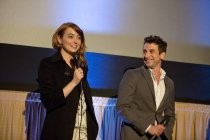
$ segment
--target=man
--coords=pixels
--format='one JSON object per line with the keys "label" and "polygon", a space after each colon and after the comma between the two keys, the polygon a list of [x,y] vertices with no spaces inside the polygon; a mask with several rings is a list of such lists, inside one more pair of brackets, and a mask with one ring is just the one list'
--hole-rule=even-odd
{"label": "man", "polygon": [[158,36],[151,36],[144,38],[143,55],[144,65],[139,68],[128,70],[124,75],[121,81],[119,89],[117,105],[117,109],[124,119],[122,126],[121,133],[121,140],[147,140],[154,139],[171,140],[175,118],[175,103],[174,99],[175,93],[173,80],[166,76],[166,72],[161,68],[161,62],[165,59],[167,44],[163,39]]}

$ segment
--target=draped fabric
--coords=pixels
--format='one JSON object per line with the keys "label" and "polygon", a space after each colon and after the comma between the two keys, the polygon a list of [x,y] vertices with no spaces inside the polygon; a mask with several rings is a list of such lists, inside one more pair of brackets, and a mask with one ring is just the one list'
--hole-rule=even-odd
{"label": "draped fabric", "polygon": [[25,130],[26,130],[25,127],[24,122],[25,101],[27,93],[26,92],[10,91],[0,91],[0,140],[24,140],[26,139]]}
{"label": "draped fabric", "polygon": [[[46,112],[39,98],[39,93],[16,91],[12,91],[0,90],[0,140],[39,140],[40,135]],[[176,120],[174,128],[173,136],[173,140],[210,140],[210,105],[195,104],[187,103],[175,102],[176,116]],[[94,97],[93,98],[94,109],[99,126],[99,132],[96,140],[119,140],[122,117],[119,116],[116,111],[116,98]]]}
{"label": "draped fabric", "polygon": [[94,111],[95,109],[96,116],[99,126],[99,130],[97,140],[119,140],[120,138],[120,132],[122,121],[122,117],[118,115],[115,107],[116,105],[116,98],[111,98],[97,97],[93,97],[94,107]]}
{"label": "draped fabric", "polygon": [[45,114],[46,116],[46,111],[40,100],[40,95],[39,93],[35,93],[31,92],[32,93],[28,93],[27,96],[25,103],[25,120],[26,130],[27,140],[39,140],[41,135],[41,130],[44,122]]}
{"label": "draped fabric", "polygon": [[[177,132],[175,133],[174,134],[174,139],[179,140],[201,140],[210,140],[209,134],[210,136],[209,128],[208,123],[209,125],[210,115],[210,105],[193,104],[189,103],[177,103],[175,104],[176,112],[176,124],[174,130]],[[207,138],[208,135],[208,139]]]}

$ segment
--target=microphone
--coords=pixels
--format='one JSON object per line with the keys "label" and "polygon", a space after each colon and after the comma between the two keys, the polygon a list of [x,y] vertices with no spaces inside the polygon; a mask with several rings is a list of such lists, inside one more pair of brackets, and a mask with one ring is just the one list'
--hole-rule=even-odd
{"label": "microphone", "polygon": [[79,69],[79,54],[77,53],[75,53],[73,57],[74,63],[77,69],[78,67]]}
{"label": "microphone", "polygon": [[[76,68],[78,69],[80,67],[79,60],[79,54],[77,53],[76,52],[73,56],[74,63]],[[80,87],[83,92],[83,88],[82,84],[83,84],[81,79],[80,83]]]}

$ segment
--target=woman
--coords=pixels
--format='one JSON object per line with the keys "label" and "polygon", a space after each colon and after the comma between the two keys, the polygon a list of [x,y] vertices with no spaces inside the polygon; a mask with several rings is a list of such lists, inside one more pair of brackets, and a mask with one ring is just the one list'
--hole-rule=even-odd
{"label": "woman", "polygon": [[95,140],[98,132],[98,126],[95,115],[93,106],[91,93],[89,85],[87,79],[87,64],[85,59],[84,54],[86,50],[85,40],[83,32],[76,24],[68,22],[63,24],[57,29],[52,38],[52,47],[58,51],[55,54],[42,60],[40,63],[38,74],[38,80],[41,97],[41,100],[47,111],[46,117],[42,131],[41,138],[43,140],[85,140]]}

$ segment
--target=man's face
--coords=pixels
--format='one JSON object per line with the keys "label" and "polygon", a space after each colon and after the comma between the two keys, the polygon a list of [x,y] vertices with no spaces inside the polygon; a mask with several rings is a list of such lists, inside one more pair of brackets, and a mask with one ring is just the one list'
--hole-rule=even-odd
{"label": "man's face", "polygon": [[143,47],[143,58],[145,65],[149,68],[153,69],[157,67],[161,67],[161,59],[162,61],[165,57],[165,53],[164,52],[160,54],[159,52],[158,45],[154,43],[145,43]]}

